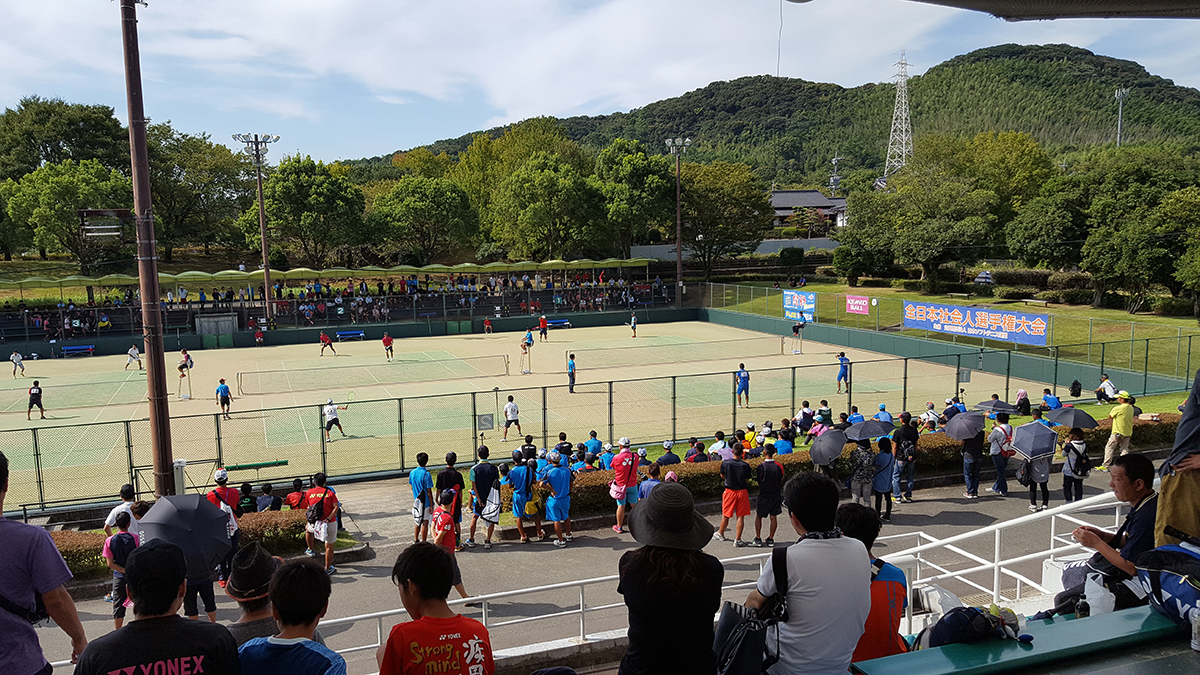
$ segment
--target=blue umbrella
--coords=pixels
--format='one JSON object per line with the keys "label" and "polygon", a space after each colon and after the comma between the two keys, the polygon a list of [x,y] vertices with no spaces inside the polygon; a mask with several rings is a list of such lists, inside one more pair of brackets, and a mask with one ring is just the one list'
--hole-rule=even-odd
{"label": "blue umbrella", "polygon": [[1032,459],[1054,453],[1059,439],[1058,433],[1042,424],[1035,422],[1031,422],[1020,426],[1015,429],[1012,442],[1013,449],[1028,459]]}

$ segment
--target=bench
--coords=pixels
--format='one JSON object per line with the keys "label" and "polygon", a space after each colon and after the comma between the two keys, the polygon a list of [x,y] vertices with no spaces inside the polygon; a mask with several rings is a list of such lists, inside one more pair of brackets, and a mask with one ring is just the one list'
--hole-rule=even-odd
{"label": "bench", "polygon": [[547,322],[547,328],[570,328],[571,325],[568,319],[548,319]]}
{"label": "bench", "polygon": [[425,318],[427,319],[431,318],[436,317],[440,314],[437,312],[428,312],[424,313],[420,313],[418,316],[421,318]]}
{"label": "bench", "polygon": [[1046,307],[1049,303],[1049,301],[1034,299],[1022,299],[1022,302],[1027,306],[1032,304],[1038,306],[1042,307]]}
{"label": "bench", "polygon": [[256,481],[261,469],[272,468],[282,466],[288,466],[289,460],[278,460],[229,465],[223,467],[228,471],[253,470],[256,472]]}
{"label": "bench", "polygon": [[948,297],[951,297],[965,299],[969,299],[972,294],[970,293],[947,293]]}
{"label": "bench", "polygon": [[1178,628],[1168,619],[1147,605],[1088,618],[1058,617],[1053,619],[1029,621],[1026,632],[1035,637],[1032,643],[1025,644],[1015,640],[988,639],[971,644],[956,644],[890,656],[852,664],[851,671],[863,675],[981,675],[993,673],[1017,672],[1051,663],[1088,655],[1092,655],[1175,635]]}
{"label": "bench", "polygon": [[179,332],[190,332],[192,329],[191,324],[186,324],[168,325],[164,326],[163,330],[166,332],[174,331]]}
{"label": "bench", "polygon": [[94,355],[94,345],[80,345],[76,346],[64,346],[59,349],[64,358],[69,356],[86,354],[86,355],[90,356]]}
{"label": "bench", "polygon": [[361,340],[365,340],[365,332],[361,330],[351,330],[349,331],[338,331],[334,334],[339,342],[352,339]]}

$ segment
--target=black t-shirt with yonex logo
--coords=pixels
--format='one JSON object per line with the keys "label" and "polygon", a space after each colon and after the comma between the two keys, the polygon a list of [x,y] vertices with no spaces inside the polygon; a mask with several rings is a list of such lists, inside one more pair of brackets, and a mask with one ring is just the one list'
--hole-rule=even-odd
{"label": "black t-shirt with yonex logo", "polygon": [[761,500],[763,495],[770,494],[780,494],[784,480],[784,474],[781,466],[774,461],[765,461],[755,468],[755,476],[759,486]]}
{"label": "black t-shirt with yonex logo", "polygon": [[176,615],[166,617],[135,620],[128,623],[121,629],[96,638],[88,644],[74,670],[74,675],[139,675],[143,673],[187,673],[191,675],[241,675],[236,642],[228,629],[219,624],[191,621]]}

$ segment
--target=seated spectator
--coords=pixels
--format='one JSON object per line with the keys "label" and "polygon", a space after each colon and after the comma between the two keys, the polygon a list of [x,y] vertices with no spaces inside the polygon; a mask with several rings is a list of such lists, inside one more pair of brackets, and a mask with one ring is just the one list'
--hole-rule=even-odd
{"label": "seated spectator", "polygon": [[183,552],[179,547],[155,538],[136,549],[129,555],[125,569],[128,592],[133,602],[133,620],[122,628],[92,641],[83,652],[74,671],[75,675],[107,675],[114,672],[140,672],[143,664],[168,663],[203,663],[203,675],[239,675],[241,671],[234,639],[223,625],[185,620],[177,614],[184,600],[186,564]]}
{"label": "seated spectator", "polygon": [[857,406],[851,406],[851,411],[849,416],[846,420],[851,424],[853,424],[865,421],[864,417],[859,411]]}
{"label": "seated spectator", "polygon": [[1117,397],[1118,389],[1109,378],[1108,374],[1101,374],[1101,381],[1098,387],[1094,391],[1096,395],[1096,405],[1102,405],[1102,404],[1116,401]]}
{"label": "seated spectator", "polygon": [[[230,578],[225,589],[226,594],[237,602],[240,612],[238,619],[227,626],[239,647],[252,639],[270,637],[279,633],[280,628],[274,615],[269,594],[269,588],[273,575],[282,563],[281,558],[273,557],[255,540],[248,545],[240,549],[233,559]],[[314,630],[311,639],[320,644],[325,644],[319,630]]]}
{"label": "seated spectator", "polygon": [[128,596],[124,572],[129,554],[138,546],[138,538],[136,534],[128,532],[133,519],[128,512],[123,511],[117,514],[115,522],[119,532],[107,538],[103,548],[102,555],[112,572],[112,597],[114,629],[121,629],[126,613],[125,601]]}
{"label": "seated spectator", "polygon": [[920,429],[920,434],[924,434],[937,433],[943,431],[937,425],[935,421],[931,420],[927,420],[924,424]]}
{"label": "seated spectator", "polygon": [[1056,596],[1054,609],[1047,615],[1074,613],[1076,604],[1083,595],[1087,574],[1094,572],[1101,573],[1105,586],[1116,595],[1116,610],[1146,604],[1146,597],[1139,598],[1124,582],[1137,576],[1134,560],[1141,554],[1154,548],[1155,526],[1158,495],[1153,491],[1154,467],[1150,460],[1139,454],[1117,456],[1110,467],[1110,486],[1118,499],[1132,506],[1120,528],[1114,534],[1091,526],[1078,527],[1071,534],[1082,545],[1097,552],[1088,560],[1070,564],[1063,570],[1062,579],[1065,590]]}
{"label": "seated spectator", "polygon": [[1046,388],[1043,392],[1042,402],[1039,407],[1044,411],[1056,410],[1062,407],[1060,399],[1052,394],[1050,389]]}
{"label": "seated spectator", "polygon": [[1018,415],[1029,416],[1031,412],[1031,404],[1029,400],[1027,391],[1023,389],[1018,389],[1015,405]]}
{"label": "seated spectator", "polygon": [[703,443],[698,441],[694,441],[685,458],[686,462],[694,463],[705,462],[709,459],[708,455],[705,451],[705,447]]}
{"label": "seated spectator", "polygon": [[239,516],[245,513],[258,512],[258,503],[257,498],[253,496],[253,489],[251,484],[247,482],[242,484],[239,490],[239,497],[237,505]]}
{"label": "seated spectator", "polygon": [[376,652],[380,675],[422,675],[426,673],[491,674],[495,672],[489,633],[480,622],[457,614],[447,604],[452,578],[452,562],[447,551],[433,544],[422,542],[407,547],[400,553],[392,571],[392,579],[399,589],[400,600],[412,620],[393,627],[386,641]]}
{"label": "seated spectator", "polygon": [[660,465],[653,463],[647,468],[648,478],[638,485],[639,494],[639,500],[645,499],[649,494],[652,489],[661,483],[660,476],[661,470]]}
{"label": "seated spectator", "polygon": [[673,442],[669,440],[663,442],[664,454],[657,459],[656,463],[662,466],[681,463],[680,457],[673,452]]}
{"label": "seated spectator", "polygon": [[299,510],[303,501],[305,492],[302,479],[296,478],[292,483],[293,490],[284,497],[283,504],[288,506],[290,510]]}
{"label": "seated spectator", "polygon": [[892,414],[886,410],[885,404],[879,404],[878,408],[878,412],[871,418],[886,423],[892,423]]}
{"label": "seated spectator", "polygon": [[1039,408],[1037,409],[1032,409],[1029,414],[1030,414],[1032,418],[1031,422],[1035,422],[1047,427],[1051,428],[1056,425],[1043,418],[1043,411]]}
{"label": "seated spectator", "polygon": [[[787,549],[787,588],[785,592],[788,620],[768,633],[767,643],[773,650],[777,644],[779,662],[770,669],[772,673],[834,675],[847,672],[871,608],[871,558],[859,541],[844,537],[834,525],[840,491],[833,480],[819,473],[803,472],[789,480],[784,486],[783,495],[792,526],[801,539]],[[768,558],[755,587],[745,602],[747,607],[758,609],[776,592],[773,560]]]}
{"label": "seated spectator", "polygon": [[840,413],[838,422],[832,425],[832,428],[843,431],[853,425],[848,419],[848,415],[845,413]]}
{"label": "seated spectator", "polygon": [[282,498],[273,495],[273,487],[271,483],[264,483],[261,488],[261,496],[256,498],[257,511],[279,511],[282,507]]}
{"label": "seated spectator", "polygon": [[838,508],[835,519],[836,526],[842,530],[844,536],[862,542],[871,558],[872,567],[870,588],[871,604],[864,631],[853,653],[852,663],[908,652],[907,645],[898,630],[907,604],[907,584],[905,575],[900,569],[874,556],[871,550],[881,528],[881,524],[877,514],[863,505],[846,503]]}
{"label": "seated spectator", "polygon": [[328,574],[316,563],[309,559],[298,559],[284,564],[274,573],[269,586],[269,598],[272,614],[279,627],[278,634],[267,637],[256,637],[242,644],[238,650],[242,671],[258,675],[346,675],[346,663],[342,657],[314,639],[317,625],[328,609],[331,586]]}
{"label": "seated spectator", "polygon": [[581,473],[586,473],[601,470],[596,466],[597,459],[596,455],[589,453],[584,456],[584,462],[585,466],[578,471]]}
{"label": "seated spectator", "polygon": [[935,410],[935,406],[933,402],[926,402],[926,409],[918,418],[921,426],[924,426],[928,422],[933,422],[935,429],[940,416]]}
{"label": "seated spectator", "polygon": [[[724,568],[718,559],[701,551],[713,535],[713,526],[695,510],[691,492],[679,483],[667,482],[655,488],[641,505],[630,514],[630,531],[641,547],[623,554],[620,560],[618,592],[622,594],[628,610],[628,646],[618,671],[625,675],[652,675],[681,673],[715,673],[717,658],[710,646],[714,643],[714,615],[720,607]],[[673,634],[685,639],[664,639],[665,626]]]}
{"label": "seated spectator", "polygon": [[638,460],[637,465],[640,467],[649,466],[654,463],[647,458],[647,450],[644,448],[638,448],[637,453]]}

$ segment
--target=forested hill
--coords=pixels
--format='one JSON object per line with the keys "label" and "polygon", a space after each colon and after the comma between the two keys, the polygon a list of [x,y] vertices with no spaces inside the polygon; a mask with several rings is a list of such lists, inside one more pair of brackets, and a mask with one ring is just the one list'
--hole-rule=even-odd
{"label": "forested hill", "polygon": [[[1052,152],[1065,152],[1114,141],[1117,107],[1113,92],[1120,86],[1132,90],[1125,106],[1125,142],[1160,142],[1200,147],[1200,90],[1177,86],[1172,81],[1150,74],[1138,63],[1101,56],[1069,45],[1006,45],[983,49],[950,59],[909,81],[914,133],[970,136],[983,131],[1023,131],[1031,133]],[[666,137],[689,136],[698,143],[689,157],[697,161],[722,159],[749,162],[764,176],[792,181],[812,172],[824,173],[835,150],[847,159],[843,167],[882,167],[886,152],[895,88],[893,84],[868,84],[850,89],[796,79],[756,76],[721,82],[624,113],[592,117],[573,117],[560,120],[569,136],[591,150],[598,150],[617,137],[638,139],[657,149]],[[469,145],[471,134],[427,146],[433,151],[455,154]],[[504,129],[488,130],[497,137]]]}

